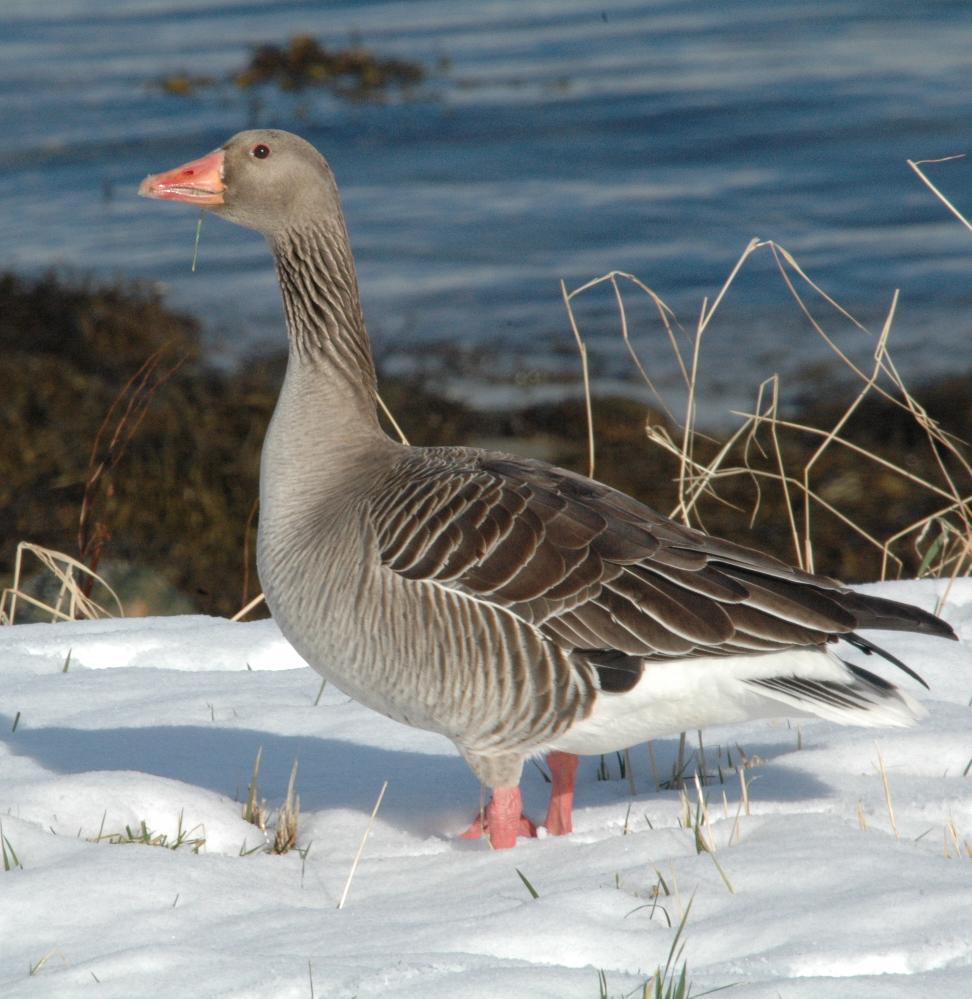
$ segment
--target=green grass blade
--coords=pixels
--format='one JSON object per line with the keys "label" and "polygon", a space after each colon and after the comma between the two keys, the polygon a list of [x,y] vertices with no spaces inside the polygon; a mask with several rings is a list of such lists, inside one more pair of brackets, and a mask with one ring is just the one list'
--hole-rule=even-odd
{"label": "green grass blade", "polygon": [[519,868],[514,868],[518,876],[529,892],[533,899],[539,899],[539,894],[532,884]]}

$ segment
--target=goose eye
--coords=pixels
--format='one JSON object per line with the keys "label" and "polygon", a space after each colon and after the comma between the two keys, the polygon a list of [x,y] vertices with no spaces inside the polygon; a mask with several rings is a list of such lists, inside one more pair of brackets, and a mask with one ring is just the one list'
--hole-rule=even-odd
{"label": "goose eye", "polygon": [[266,159],[270,154],[271,150],[266,144],[258,144],[251,150],[251,154],[256,158],[261,159]]}

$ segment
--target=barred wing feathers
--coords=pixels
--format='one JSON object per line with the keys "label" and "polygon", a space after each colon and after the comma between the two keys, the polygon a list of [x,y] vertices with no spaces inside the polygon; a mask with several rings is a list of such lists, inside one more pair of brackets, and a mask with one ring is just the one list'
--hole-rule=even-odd
{"label": "barred wing feathers", "polygon": [[595,481],[542,462],[468,449],[433,448],[409,450],[372,506],[372,517],[384,566],[410,580],[429,580],[507,608],[560,646],[584,653],[597,669],[603,689],[624,690],[637,682],[644,660],[720,655],[729,656],[820,645],[839,636],[849,636],[867,651],[881,651],[853,634],[857,628],[883,628],[954,637],[948,625],[916,607],[852,592],[833,579],[802,572],[760,552],[695,531],[657,513],[628,496]]}

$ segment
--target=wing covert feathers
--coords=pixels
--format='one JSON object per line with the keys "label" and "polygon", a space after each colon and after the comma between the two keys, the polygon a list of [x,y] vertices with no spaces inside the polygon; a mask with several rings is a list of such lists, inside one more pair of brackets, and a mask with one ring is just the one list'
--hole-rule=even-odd
{"label": "wing covert feathers", "polygon": [[[557,644],[588,658],[605,689],[623,689],[637,682],[642,660],[767,652],[798,646],[816,646],[864,628],[903,630],[954,638],[950,626],[919,608],[853,592],[831,578],[804,573],[760,552],[692,530],[597,482],[541,462],[464,449],[411,449],[373,506],[372,517],[382,562],[390,570],[412,580],[430,580],[510,610]],[[797,695],[782,682],[772,693],[782,697]],[[818,697],[851,696],[821,689]]]}

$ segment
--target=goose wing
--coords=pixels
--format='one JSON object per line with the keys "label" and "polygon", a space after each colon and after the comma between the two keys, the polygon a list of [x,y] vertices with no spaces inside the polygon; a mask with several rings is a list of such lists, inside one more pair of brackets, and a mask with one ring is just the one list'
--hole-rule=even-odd
{"label": "goose wing", "polygon": [[605,682],[620,690],[637,680],[643,659],[752,653],[819,644],[865,627],[918,631],[951,637],[951,629],[934,616],[909,605],[854,593],[828,577],[805,573],[757,551],[687,528],[601,482],[537,461],[471,449],[413,449],[398,466],[371,513],[383,565],[411,580],[429,580],[505,607],[562,646],[586,652]]}

